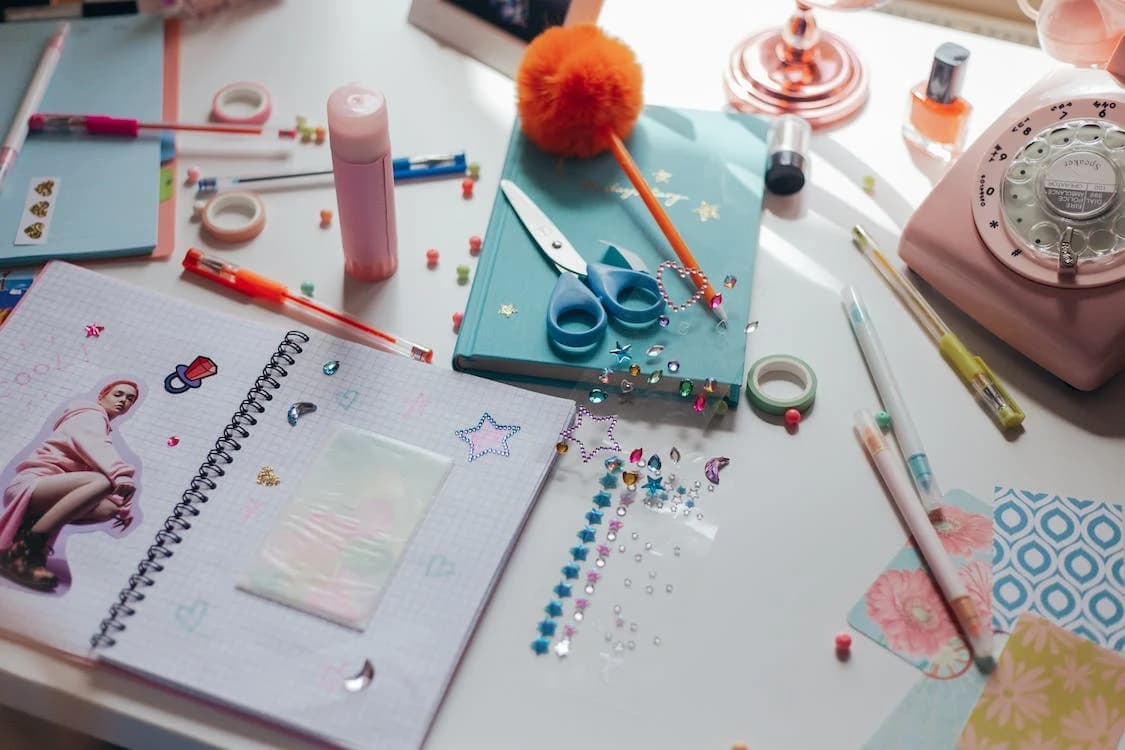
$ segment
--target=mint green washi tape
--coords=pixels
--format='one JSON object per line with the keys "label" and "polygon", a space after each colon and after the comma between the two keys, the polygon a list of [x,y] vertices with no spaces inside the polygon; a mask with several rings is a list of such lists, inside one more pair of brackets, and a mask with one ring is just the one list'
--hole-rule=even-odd
{"label": "mint green washi tape", "polygon": [[[763,357],[755,362],[750,368],[747,375],[746,393],[752,405],[769,414],[783,415],[790,408],[796,409],[802,413],[812,406],[816,393],[817,381],[814,371],[806,362],[792,355],[778,354]],[[797,396],[789,399],[780,399],[769,396],[763,391],[762,379],[773,374],[781,374],[796,382],[802,390]]]}

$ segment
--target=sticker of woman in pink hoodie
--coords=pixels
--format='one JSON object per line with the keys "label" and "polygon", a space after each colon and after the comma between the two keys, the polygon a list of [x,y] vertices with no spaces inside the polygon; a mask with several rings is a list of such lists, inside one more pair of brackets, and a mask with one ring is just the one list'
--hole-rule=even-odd
{"label": "sticker of woman in pink hoodie", "polygon": [[113,443],[111,421],[127,413],[141,396],[139,386],[132,380],[114,380],[101,389],[95,401],[77,401],[68,405],[44,439],[20,460],[3,493],[3,505],[0,511],[0,574],[18,584],[41,591],[55,591],[60,577],[48,569],[47,563],[60,532],[68,525],[91,525],[111,521],[111,529],[125,530],[132,522],[137,468],[125,460]]}

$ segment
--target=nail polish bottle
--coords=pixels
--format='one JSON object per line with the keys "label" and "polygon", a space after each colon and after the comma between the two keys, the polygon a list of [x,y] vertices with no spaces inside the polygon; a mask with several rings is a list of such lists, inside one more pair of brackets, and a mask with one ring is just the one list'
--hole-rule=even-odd
{"label": "nail polish bottle", "polygon": [[390,277],[397,270],[397,237],[391,150],[386,100],[381,93],[352,84],[334,90],[328,99],[327,118],[340,230],[347,274],[362,281],[378,281]]}
{"label": "nail polish bottle", "polygon": [[903,137],[911,144],[944,161],[951,161],[961,152],[972,106],[959,96],[969,55],[968,49],[953,43],[943,43],[936,51],[928,80],[920,83],[911,90],[906,121],[903,126]]}

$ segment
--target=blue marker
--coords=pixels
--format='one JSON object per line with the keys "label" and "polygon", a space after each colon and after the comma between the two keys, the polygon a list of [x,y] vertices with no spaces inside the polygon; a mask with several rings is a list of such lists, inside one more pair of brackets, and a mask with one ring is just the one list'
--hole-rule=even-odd
{"label": "blue marker", "polygon": [[[467,168],[465,152],[448,153],[396,158],[392,161],[393,176],[395,181],[399,181],[447,175],[465,175]],[[331,169],[283,173],[270,175],[231,177],[204,177],[199,179],[196,186],[199,193],[208,193],[235,188],[237,186],[293,179],[330,176],[334,173]]]}
{"label": "blue marker", "polygon": [[908,471],[925,510],[932,520],[940,520],[943,495],[936,481],[926,453],[908,412],[870,317],[857,292],[853,287],[847,286],[842,291],[842,302],[858,344],[885,409],[891,416],[893,429],[905,457]]}

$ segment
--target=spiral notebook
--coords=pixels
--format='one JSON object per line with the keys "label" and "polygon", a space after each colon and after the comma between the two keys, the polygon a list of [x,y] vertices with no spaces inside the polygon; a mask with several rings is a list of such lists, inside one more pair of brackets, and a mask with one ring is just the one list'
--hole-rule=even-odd
{"label": "spiral notebook", "polygon": [[342,747],[408,748],[420,746],[450,678],[551,464],[559,432],[572,420],[574,403],[417,363],[318,333],[255,325],[154,294],[74,265],[50,263],[0,330],[0,400],[3,410],[0,535],[0,630],[77,656],[103,660],[141,676]]}

